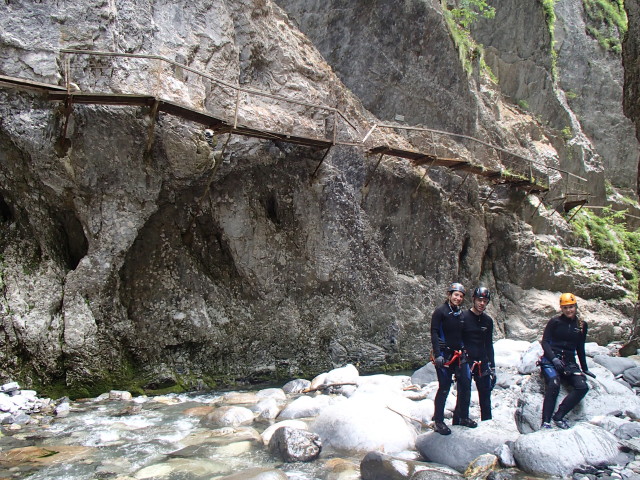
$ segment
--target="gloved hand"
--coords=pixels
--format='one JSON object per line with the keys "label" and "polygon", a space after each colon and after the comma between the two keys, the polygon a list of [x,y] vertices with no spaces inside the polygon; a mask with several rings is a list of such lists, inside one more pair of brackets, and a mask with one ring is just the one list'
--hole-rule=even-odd
{"label": "gloved hand", "polygon": [[552,362],[555,368],[560,371],[564,371],[565,367],[565,366],[564,362],[560,359],[556,357],[556,358],[553,359]]}
{"label": "gloved hand", "polygon": [[595,379],[596,377],[596,375],[588,370],[583,370],[583,373],[586,375],[591,377]]}
{"label": "gloved hand", "polygon": [[491,388],[493,389],[495,386],[497,381],[497,377],[496,372],[494,367],[491,367],[489,370],[490,376],[490,380]]}
{"label": "gloved hand", "polygon": [[443,368],[444,366],[444,357],[441,355],[434,359],[434,364],[436,368]]}

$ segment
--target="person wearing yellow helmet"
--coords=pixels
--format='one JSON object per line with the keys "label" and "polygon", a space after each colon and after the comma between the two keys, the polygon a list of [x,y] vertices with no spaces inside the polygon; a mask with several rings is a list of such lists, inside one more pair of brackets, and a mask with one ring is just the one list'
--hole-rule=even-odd
{"label": "person wearing yellow helmet", "polygon": [[452,432],[444,422],[444,413],[446,400],[453,382],[453,378],[455,374],[457,389],[456,413],[460,408],[468,410],[469,406],[471,389],[467,365],[463,355],[461,333],[462,326],[461,307],[466,291],[461,283],[452,283],[448,288],[446,301],[434,310],[431,320],[431,337],[433,362],[435,366],[439,385],[434,402],[434,430],[442,435],[447,435]]}
{"label": "person wearing yellow helmet", "polygon": [[[545,381],[545,394],[543,403],[541,428],[546,429],[552,428],[551,421],[560,428],[567,429],[569,425],[564,418],[584,397],[587,393],[589,388],[587,384],[585,374],[595,378],[595,375],[588,370],[585,351],[585,344],[587,332],[587,323],[580,318],[577,312],[577,299],[573,293],[563,293],[559,299],[561,314],[549,320],[545,328],[541,342],[544,353],[539,362],[542,375]],[[571,385],[574,389],[563,399],[555,413],[553,413],[559,392],[561,382]],[[580,368],[576,361],[576,353],[580,364]]]}

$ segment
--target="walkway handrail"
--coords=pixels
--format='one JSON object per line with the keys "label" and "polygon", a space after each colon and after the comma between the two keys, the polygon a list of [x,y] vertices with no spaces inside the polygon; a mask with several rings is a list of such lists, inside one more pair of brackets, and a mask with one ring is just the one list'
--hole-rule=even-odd
{"label": "walkway handrail", "polygon": [[479,139],[466,135],[423,127],[417,127],[387,124],[375,124],[366,135],[364,140],[377,128],[383,128],[398,129],[422,131],[467,139],[505,153],[541,167],[557,171],[587,183],[587,179],[562,169],[547,165],[543,163],[507,150]]}
{"label": "walkway handrail", "polygon": [[111,57],[121,57],[136,58],[161,61],[194,73],[210,80],[216,83],[237,91],[264,97],[304,106],[321,109],[332,112],[338,115],[350,126],[357,131],[357,129],[339,109],[325,105],[315,104],[263,91],[235,85],[188,66],[159,55],[147,54],[139,54],[88,50],[66,49],[61,49],[60,53],[64,54],[87,55]]}

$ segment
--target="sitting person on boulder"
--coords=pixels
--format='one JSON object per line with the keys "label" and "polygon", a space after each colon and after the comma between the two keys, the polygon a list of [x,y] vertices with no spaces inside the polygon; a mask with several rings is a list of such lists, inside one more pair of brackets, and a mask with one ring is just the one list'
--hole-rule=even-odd
{"label": "sitting person on boulder", "polygon": [[462,311],[460,307],[464,299],[465,289],[461,283],[452,283],[448,290],[447,300],[433,312],[431,322],[431,332],[432,356],[436,371],[439,384],[434,403],[434,412],[433,416],[435,431],[443,435],[449,435],[451,431],[444,422],[444,411],[447,398],[455,375],[457,387],[457,398],[456,411],[462,409],[468,411],[470,399],[470,384],[467,364],[464,359],[461,337],[462,321],[461,317]]}
{"label": "sitting person on boulder", "polygon": [[[495,362],[493,343],[493,320],[485,311],[491,299],[490,291],[485,287],[477,287],[474,291],[472,299],[473,306],[463,314],[463,325],[462,338],[467,354],[470,367],[470,375],[472,375],[477,388],[482,421],[492,419],[491,393],[496,381]],[[454,418],[453,424],[463,424],[471,422],[475,426],[476,422],[468,419],[468,408],[466,412],[460,410],[460,419]]]}
{"label": "sitting person on boulder", "polygon": [[[584,397],[589,392],[585,374],[595,378],[595,375],[588,370],[585,351],[585,342],[587,331],[587,323],[582,320],[577,313],[577,299],[572,293],[563,293],[560,297],[561,314],[549,320],[545,328],[541,342],[544,354],[540,359],[541,372],[545,382],[545,394],[543,404],[541,429],[552,429],[551,419],[558,428],[567,429],[569,425],[564,418]],[[559,394],[561,381],[574,388],[561,402],[554,415],[553,411]],[[581,367],[576,362],[576,352]]]}

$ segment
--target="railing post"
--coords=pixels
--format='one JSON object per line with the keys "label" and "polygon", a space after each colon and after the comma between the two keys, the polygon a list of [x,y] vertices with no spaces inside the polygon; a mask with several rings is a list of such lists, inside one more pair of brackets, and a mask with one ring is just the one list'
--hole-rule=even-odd
{"label": "railing post", "polygon": [[234,116],[234,124],[233,128],[236,129],[237,127],[238,113],[239,107],[240,89],[236,89],[236,98]]}

